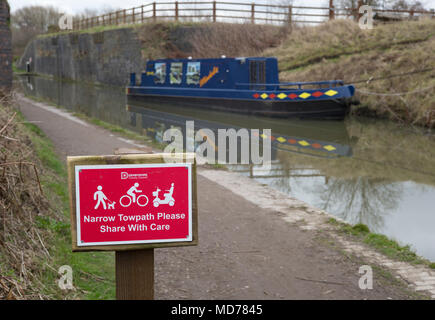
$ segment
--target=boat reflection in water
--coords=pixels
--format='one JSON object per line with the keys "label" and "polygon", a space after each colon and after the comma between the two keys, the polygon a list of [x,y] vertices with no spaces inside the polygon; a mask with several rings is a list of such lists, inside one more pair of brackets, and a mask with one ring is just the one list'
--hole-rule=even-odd
{"label": "boat reflection in water", "polygon": [[[181,109],[170,104],[147,103],[138,105],[128,104],[126,108],[131,114],[131,125],[142,128],[144,134],[160,143],[168,143],[163,140],[164,132],[169,129],[176,128],[184,135],[184,147],[189,143],[186,122],[193,121],[195,135],[198,131],[203,136],[202,131],[204,127],[214,133],[212,144],[216,151],[216,163],[219,146],[216,138],[221,130],[233,129],[237,132],[241,129],[246,129],[248,133],[258,136],[256,132],[250,130],[259,129],[259,142],[270,139],[272,150],[271,154],[274,164],[278,161],[277,155],[279,151],[285,151],[329,158],[343,156],[351,156],[352,150],[348,144],[349,140],[343,123],[333,121],[329,122],[291,120],[285,119],[270,119],[259,117],[249,117],[236,114],[229,115],[225,113],[185,108]],[[227,154],[227,164],[234,165],[240,164],[241,156],[241,139],[238,139],[238,149],[237,163],[228,163],[229,158]],[[262,129],[271,129],[273,135],[269,136],[262,133]],[[195,141],[195,150],[203,141]],[[249,160],[250,171],[254,170],[253,163]],[[229,143],[225,144],[228,152]]]}

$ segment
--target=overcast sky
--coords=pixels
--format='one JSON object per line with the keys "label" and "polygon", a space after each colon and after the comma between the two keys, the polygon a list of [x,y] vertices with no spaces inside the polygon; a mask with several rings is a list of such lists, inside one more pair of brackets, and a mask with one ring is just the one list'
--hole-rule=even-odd
{"label": "overcast sky", "polygon": [[[51,5],[60,9],[65,12],[73,14],[81,12],[86,8],[90,9],[111,8],[129,8],[138,6],[149,3],[154,1],[138,0],[9,0],[12,11],[25,6],[36,5]],[[328,4],[328,0],[295,0],[293,5],[318,6],[323,6]],[[245,2],[250,3],[254,2],[261,3],[275,3],[280,1],[272,0],[238,0],[235,2]],[[435,0],[419,0],[428,8],[435,8]]]}

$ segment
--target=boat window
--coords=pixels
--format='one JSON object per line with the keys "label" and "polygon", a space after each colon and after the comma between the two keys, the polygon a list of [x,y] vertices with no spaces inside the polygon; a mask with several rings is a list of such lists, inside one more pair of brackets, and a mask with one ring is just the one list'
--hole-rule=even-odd
{"label": "boat window", "polygon": [[188,62],[187,67],[186,81],[188,85],[195,85],[199,84],[200,78],[200,62]]}
{"label": "boat window", "polygon": [[[261,86],[266,82],[266,62],[263,60],[258,61],[254,60],[249,62],[250,74],[250,78],[251,90],[266,90],[265,86]],[[254,85],[256,84],[261,84],[259,85]]]}
{"label": "boat window", "polygon": [[173,62],[175,63],[171,63],[170,78],[170,83],[173,84],[181,84],[182,80],[182,70],[183,64],[180,62]]}
{"label": "boat window", "polygon": [[158,83],[162,84],[165,83],[166,75],[166,63],[156,63],[155,66],[155,73],[154,82],[158,84]]}

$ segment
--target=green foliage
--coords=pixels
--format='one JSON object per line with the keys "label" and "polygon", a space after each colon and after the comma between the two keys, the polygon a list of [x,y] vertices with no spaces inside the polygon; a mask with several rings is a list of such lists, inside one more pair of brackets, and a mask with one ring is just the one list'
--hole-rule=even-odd
{"label": "green foliage", "polygon": [[413,251],[409,245],[403,246],[399,245],[396,241],[389,239],[384,235],[372,233],[366,225],[362,224],[357,224],[353,226],[346,223],[340,222],[333,218],[329,218],[327,222],[332,225],[336,226],[338,231],[339,232],[349,236],[355,237],[355,240],[361,241],[389,257],[396,260],[417,264],[424,264],[431,266],[428,261],[420,257]]}
{"label": "green foliage", "polygon": [[357,224],[352,227],[352,229],[359,233],[369,233],[370,231],[367,225],[359,223],[361,224]]}
{"label": "green foliage", "polygon": [[66,176],[64,163],[60,160],[54,150],[51,142],[47,140],[45,135],[40,128],[30,123],[25,123],[26,127],[33,133],[36,135],[32,135],[31,139],[35,148],[37,155],[44,165],[54,171],[57,175],[62,176]]}
{"label": "green foliage", "polygon": [[404,246],[400,246],[396,241],[388,239],[385,235],[376,234],[370,233],[364,238],[364,242],[375,248],[380,250],[381,252],[390,257],[402,261],[414,263],[421,263],[424,261],[419,257],[417,256],[415,252],[412,251],[409,245]]}

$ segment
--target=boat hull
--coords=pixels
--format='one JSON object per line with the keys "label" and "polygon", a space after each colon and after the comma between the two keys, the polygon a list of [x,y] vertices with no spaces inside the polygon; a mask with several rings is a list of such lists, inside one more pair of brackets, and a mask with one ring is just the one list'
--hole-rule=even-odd
{"label": "boat hull", "polygon": [[288,101],[268,100],[264,101],[258,100],[230,99],[199,97],[190,97],[170,96],[146,94],[130,94],[128,96],[128,101],[133,103],[137,102],[145,104],[147,103],[162,103],[180,107],[190,107],[228,112],[232,112],[260,116],[286,118],[342,120],[349,111],[350,104],[348,99],[344,98],[300,101]]}

